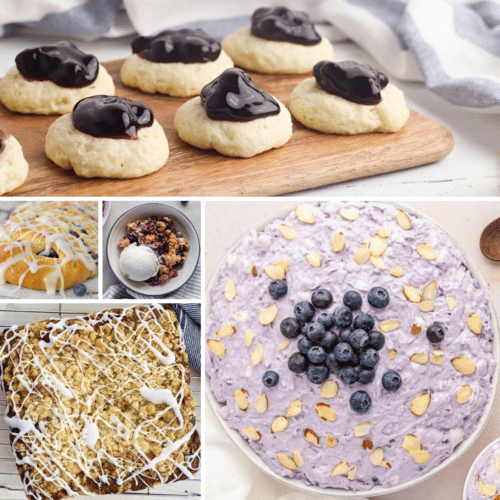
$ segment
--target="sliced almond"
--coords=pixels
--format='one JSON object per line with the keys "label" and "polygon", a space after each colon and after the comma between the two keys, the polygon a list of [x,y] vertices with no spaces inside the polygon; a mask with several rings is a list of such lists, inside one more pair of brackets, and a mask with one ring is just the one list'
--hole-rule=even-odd
{"label": "sliced almond", "polygon": [[400,327],[400,322],[397,320],[385,320],[379,324],[379,330],[384,333],[387,333],[395,330]]}
{"label": "sliced almond", "polygon": [[240,388],[235,390],[234,395],[237,407],[243,411],[247,410],[249,405],[248,400],[248,394],[245,389]]}
{"label": "sliced almond", "polygon": [[449,296],[447,296],[446,299],[445,299],[448,305],[450,310],[454,310],[455,309],[457,305],[453,297]]}
{"label": "sliced almond", "polygon": [[392,349],[389,353],[389,360],[393,360],[396,356],[398,352],[396,349]]}
{"label": "sliced almond", "polygon": [[242,428],[242,431],[246,436],[254,441],[259,441],[261,438],[261,434],[258,430],[253,427],[249,426]]}
{"label": "sliced almond", "polygon": [[281,265],[274,264],[265,266],[264,270],[268,277],[272,279],[273,280],[282,280],[285,278],[285,274],[286,274],[284,269]]}
{"label": "sliced almond", "polygon": [[227,324],[223,326],[216,332],[216,336],[223,338],[231,336],[235,334],[237,330],[235,326],[231,324]]}
{"label": "sliced almond", "polygon": [[431,393],[423,393],[418,396],[414,398],[411,404],[411,410],[414,415],[419,416],[423,415],[428,408],[430,404],[431,400]]}
{"label": "sliced almond", "polygon": [[435,299],[437,292],[437,284],[436,280],[433,280],[433,281],[429,283],[425,286],[423,290],[422,295],[423,300],[427,300],[432,301]]}
{"label": "sliced almond", "polygon": [[236,286],[234,282],[230,279],[226,279],[224,287],[224,292],[225,298],[229,301],[233,301],[236,296]]}
{"label": "sliced almond", "polygon": [[322,256],[318,253],[314,253],[316,254],[307,254],[306,256],[306,260],[314,267],[320,267],[322,263]]}
{"label": "sliced almond", "polygon": [[456,394],[456,400],[461,404],[465,403],[470,397],[473,393],[473,388],[469,385],[462,385],[458,390]]}
{"label": "sliced almond", "polygon": [[257,266],[253,265],[251,270],[252,276],[257,277],[259,273]]}
{"label": "sliced almond", "polygon": [[372,425],[370,422],[364,422],[359,424],[354,428],[353,435],[357,437],[361,437],[366,435],[370,432]]}
{"label": "sliced almond", "polygon": [[417,450],[421,450],[422,448],[421,443],[418,437],[412,434],[407,434],[404,439],[403,442],[402,446],[406,451]]}
{"label": "sliced almond", "polygon": [[361,247],[355,252],[354,257],[354,261],[359,265],[364,264],[370,260],[371,252],[368,248],[364,247]]}
{"label": "sliced almond", "polygon": [[357,468],[358,467],[354,466],[349,469],[348,474],[347,476],[348,480],[352,481],[355,479],[356,475]]}
{"label": "sliced almond", "polygon": [[404,276],[405,274],[404,270],[403,270],[402,266],[398,265],[396,265],[391,268],[390,273],[393,276],[399,278]]}
{"label": "sliced almond", "polygon": [[442,354],[436,354],[434,353],[438,351],[434,351],[433,350],[430,361],[432,365],[433,364],[440,366],[443,364],[443,359]]}
{"label": "sliced almond", "polygon": [[423,312],[430,312],[434,311],[435,307],[434,302],[429,300],[423,300],[419,305],[419,309]]}
{"label": "sliced almond", "polygon": [[382,461],[379,465],[387,468],[392,468],[391,464],[390,463],[386,461]]}
{"label": "sliced almond", "polygon": [[429,451],[425,450],[410,450],[409,452],[414,459],[416,463],[421,464],[425,463],[430,459],[431,455]]}
{"label": "sliced almond", "polygon": [[297,234],[294,228],[285,224],[280,224],[278,227],[279,232],[281,233],[283,237],[288,240],[292,240],[296,238]]}
{"label": "sliced almond", "polygon": [[345,219],[351,221],[351,222],[356,220],[359,216],[359,211],[357,208],[353,208],[345,209],[347,208],[342,208],[339,210],[339,214]]}
{"label": "sliced almond", "polygon": [[252,353],[251,358],[251,363],[253,367],[254,367],[261,363],[262,360],[264,355],[264,348],[262,345],[258,344],[259,345],[256,345]]}
{"label": "sliced almond", "polygon": [[403,294],[408,301],[415,303],[419,303],[422,299],[420,292],[414,287],[410,285],[405,285],[403,288]]}
{"label": "sliced almond", "polygon": [[422,329],[422,327],[417,325],[413,324],[411,330],[411,335],[417,335],[421,333]]}
{"label": "sliced almond", "polygon": [[336,413],[332,410],[329,404],[324,403],[320,402],[321,403],[317,403],[315,407],[316,411],[320,418],[326,421],[331,421],[331,422],[335,421],[337,417]]}
{"label": "sliced almond", "polygon": [[476,314],[472,314],[468,319],[468,325],[470,329],[474,334],[479,335],[482,331],[482,319],[480,315]]}
{"label": "sliced almond", "polygon": [[290,470],[296,470],[297,466],[297,465],[293,459],[283,454],[277,452],[276,456],[282,465],[286,468]]}
{"label": "sliced almond", "polygon": [[405,230],[409,230],[411,228],[412,224],[411,220],[408,215],[404,211],[400,209],[396,215],[396,219],[401,228]]}
{"label": "sliced almond", "polygon": [[222,357],[224,356],[226,352],[226,348],[224,344],[218,340],[214,339],[208,339],[207,342],[208,346],[213,353],[217,356]]}
{"label": "sliced almond", "polygon": [[349,470],[349,466],[347,461],[342,461],[337,464],[333,469],[331,475],[334,476],[345,474],[347,474]]}
{"label": "sliced almond", "polygon": [[247,330],[244,335],[244,343],[247,347],[251,345],[253,341],[254,337],[253,333],[251,330]]}
{"label": "sliced almond", "polygon": [[380,237],[384,238],[388,238],[392,233],[392,229],[390,228],[379,228],[377,233]]}
{"label": "sliced almond", "polygon": [[370,262],[377,268],[381,270],[385,270],[386,268],[385,264],[381,257],[375,257],[371,256],[370,258]]}
{"label": "sliced almond", "polygon": [[417,253],[422,257],[427,260],[435,260],[437,259],[437,255],[435,251],[430,245],[426,244],[419,244],[416,249]]}
{"label": "sliced almond", "polygon": [[271,425],[271,431],[272,433],[276,433],[284,431],[288,426],[288,420],[286,417],[282,416],[277,416],[273,421]]}
{"label": "sliced almond", "polygon": [[284,269],[285,273],[285,274],[289,271],[290,265],[289,261],[286,259],[280,259],[274,264],[280,266]]}
{"label": "sliced almond", "polygon": [[302,456],[299,451],[293,451],[292,454],[292,458],[295,463],[296,463],[297,467],[304,465],[304,461]]}
{"label": "sliced almond", "polygon": [[374,465],[379,465],[383,462],[384,453],[383,449],[379,447],[374,450],[370,455],[370,462]]}
{"label": "sliced almond", "polygon": [[311,443],[318,446],[320,444],[320,440],[318,436],[313,430],[309,428],[305,430],[303,435],[305,440],[306,440]]}
{"label": "sliced almond", "polygon": [[364,439],[362,443],[362,448],[365,450],[372,450],[374,445],[373,444],[372,440],[368,439]]}
{"label": "sliced almond", "polygon": [[455,369],[459,372],[465,375],[472,375],[476,370],[476,365],[474,361],[468,358],[464,357],[454,357],[451,361]]}
{"label": "sliced almond", "polygon": [[480,494],[487,497],[493,497],[498,492],[497,487],[493,484],[484,484],[479,476],[478,475],[479,487],[478,485],[478,490],[479,494]]}
{"label": "sliced almond", "polygon": [[411,361],[417,364],[419,364],[423,365],[428,363],[429,362],[429,358],[427,354],[422,352],[423,353],[414,353],[410,358]]}
{"label": "sliced almond", "polygon": [[325,443],[329,448],[333,448],[337,446],[338,442],[336,438],[332,435],[330,434],[326,434],[325,437]]}
{"label": "sliced almond", "polygon": [[345,242],[345,238],[342,232],[337,233],[332,240],[331,246],[332,250],[336,253],[340,252],[344,248]]}
{"label": "sliced almond", "polygon": [[388,246],[388,243],[386,238],[381,237],[377,234],[378,235],[373,236],[371,240],[370,241],[369,247],[371,251],[371,255],[374,257],[379,257],[384,253]]}
{"label": "sliced almond", "polygon": [[302,409],[302,401],[299,399],[295,399],[297,400],[292,401],[288,407],[285,413],[286,418],[287,417],[294,417],[301,413]]}
{"label": "sliced almond", "polygon": [[266,412],[268,408],[268,399],[266,395],[265,394],[261,394],[255,399],[254,403],[254,407],[257,412],[261,414]]}
{"label": "sliced almond", "polygon": [[285,349],[290,344],[290,340],[288,339],[286,339],[278,345],[277,349],[280,351]]}
{"label": "sliced almond", "polygon": [[296,218],[302,222],[309,224],[311,224],[315,223],[316,219],[313,211],[305,207],[298,205],[295,210],[295,214]]}
{"label": "sliced almond", "polygon": [[497,456],[495,456],[495,463],[496,469],[496,473],[500,473],[500,458]]}
{"label": "sliced almond", "polygon": [[329,380],[328,380],[324,382],[324,383],[321,390],[321,394],[320,394],[322,398],[333,398],[337,395],[338,391],[338,386],[337,382]]}
{"label": "sliced almond", "polygon": [[259,320],[261,324],[265,326],[271,323],[275,318],[277,314],[278,310],[276,304],[272,304],[260,312],[259,316]]}

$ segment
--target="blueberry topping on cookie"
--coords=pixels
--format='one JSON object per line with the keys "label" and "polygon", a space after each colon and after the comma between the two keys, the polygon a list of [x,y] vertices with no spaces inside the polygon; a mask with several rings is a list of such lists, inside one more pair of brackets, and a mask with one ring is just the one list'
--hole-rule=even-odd
{"label": "blueberry topping on cookie", "polygon": [[333,300],[333,296],[328,290],[324,289],[321,289],[314,291],[311,297],[311,301],[314,306],[319,309],[326,309],[332,304]]}
{"label": "blueberry topping on cookie", "polygon": [[365,313],[361,313],[354,317],[353,324],[353,328],[356,329],[362,329],[366,331],[366,332],[370,332],[373,328],[374,324],[374,318],[369,314]]}
{"label": "blueberry topping on cookie", "polygon": [[344,61],[340,62],[324,61],[317,62],[313,69],[314,76],[319,87],[330,94],[336,95],[349,101],[364,105],[376,105],[382,101],[381,90],[387,86],[388,80],[387,76],[367,64],[361,64],[354,61]]}
{"label": "blueberry topping on cookie", "polygon": [[270,95],[258,88],[251,77],[241,69],[232,68],[226,70],[214,80],[203,87],[200,94],[201,104],[205,109],[208,118],[215,120],[244,122],[280,113],[279,103]]}
{"label": "blueberry topping on cookie", "polygon": [[325,330],[328,330],[334,326],[334,319],[332,314],[323,312],[325,313],[323,313],[319,314],[317,318],[317,322],[322,324],[325,328]]}
{"label": "blueberry topping on cookie", "polygon": [[362,385],[367,385],[373,382],[375,378],[375,370],[373,369],[368,368],[364,368],[359,371],[358,382]]}
{"label": "blueberry topping on cookie", "polygon": [[334,348],[338,341],[338,337],[336,333],[332,331],[326,331],[324,336],[320,343],[320,345],[324,348],[327,353],[331,352]]}
{"label": "blueberry topping on cookie", "polygon": [[143,127],[148,127],[153,124],[154,118],[151,108],[146,104],[129,100],[119,96],[96,95],[82,99],[73,107],[72,118],[73,124],[79,131],[96,137],[119,138],[133,139],[137,138],[138,130]]}
{"label": "blueberry topping on cookie", "polygon": [[266,372],[265,372],[262,378],[262,380],[263,384],[267,387],[273,387],[277,385],[279,381],[279,374],[275,371],[271,370]]}
{"label": "blueberry topping on cookie", "polygon": [[147,37],[137,37],[132,42],[132,51],[141,57],[152,62],[161,63],[204,63],[210,61],[214,61],[219,57],[221,50],[220,42],[209,36],[203,29],[181,29],[179,30],[166,30],[156,35]]}
{"label": "blueberry topping on cookie", "polygon": [[292,11],[284,7],[276,7],[274,8],[259,8],[253,14],[251,20],[251,31],[254,36],[268,40],[286,42],[309,46],[318,44],[321,40],[321,36],[316,31],[307,14],[303,12]]}
{"label": "blueberry topping on cookie", "polygon": [[369,343],[369,338],[368,334],[365,330],[361,329],[356,329],[350,333],[348,337],[348,341],[351,346],[358,351],[360,351],[367,347]]}
{"label": "blueberry topping on cookie", "polygon": [[268,287],[268,291],[272,298],[276,299],[280,299],[286,295],[288,291],[288,287],[285,281],[276,279],[271,281]]}
{"label": "blueberry topping on cookie", "polygon": [[375,349],[371,348],[367,348],[367,349],[361,352],[359,357],[361,366],[367,368],[374,368],[379,360],[379,354]]}
{"label": "blueberry topping on cookie", "polygon": [[326,358],[326,353],[323,347],[319,346],[312,346],[307,353],[307,356],[310,362],[314,364],[320,364],[324,362]]}
{"label": "blueberry topping on cookie", "polygon": [[349,307],[345,306],[339,306],[334,310],[333,314],[335,326],[341,329],[343,329],[351,325],[352,321],[352,311]]}
{"label": "blueberry topping on cookie", "polygon": [[350,405],[353,410],[358,413],[366,413],[370,408],[372,402],[372,398],[366,391],[360,390],[353,393],[350,399]]}
{"label": "blueberry topping on cookie", "polygon": [[402,381],[401,377],[398,372],[391,370],[385,373],[382,378],[382,384],[385,389],[390,392],[395,392],[401,387]]}
{"label": "blueberry topping on cookie", "polygon": [[80,297],[84,296],[87,292],[87,287],[82,283],[78,283],[80,284],[76,284],[73,288],[73,291],[76,296]]}
{"label": "blueberry topping on cookie", "polygon": [[280,330],[283,336],[290,339],[297,338],[301,333],[301,326],[299,322],[298,322],[296,318],[288,317],[283,320],[280,325]]}
{"label": "blueberry topping on cookie", "polygon": [[308,352],[310,348],[314,345],[312,341],[308,338],[307,337],[303,337],[298,341],[297,345],[298,349],[301,354],[307,355]]}
{"label": "blueberry topping on cookie", "polygon": [[369,346],[378,351],[382,349],[382,348],[385,344],[385,335],[378,331],[374,331],[369,332],[368,337],[369,335]]}
{"label": "blueberry topping on cookie", "polygon": [[361,295],[357,292],[352,290],[345,293],[343,298],[343,302],[345,306],[349,307],[352,311],[355,311],[360,309],[362,305],[362,299]]}
{"label": "blueberry topping on cookie", "polygon": [[370,305],[374,308],[379,309],[383,308],[387,306],[389,302],[389,293],[385,288],[381,287],[374,287],[368,292],[367,299]]}
{"label": "blueberry topping on cookie", "polygon": [[427,328],[426,335],[429,341],[434,344],[440,343],[444,338],[445,334],[443,327],[438,323],[436,322]]}
{"label": "blueberry topping on cookie", "polygon": [[334,348],[333,352],[337,361],[341,363],[345,363],[351,360],[354,354],[352,346],[346,342],[339,342]]}
{"label": "blueberry topping on cookie", "polygon": [[296,304],[294,308],[294,315],[299,321],[310,322],[314,316],[315,312],[313,305],[305,301],[301,301]]}
{"label": "blueberry topping on cookie", "polygon": [[44,81],[49,80],[61,87],[70,88],[79,88],[88,86],[92,84],[98,76],[99,66],[97,58],[91,54],[87,54],[79,50],[74,44],[64,41],[51,45],[43,46],[32,49],[27,49],[18,54],[15,59],[16,65],[19,72],[26,80]]}
{"label": "blueberry topping on cookie", "polygon": [[351,385],[358,381],[359,376],[357,371],[354,367],[348,366],[340,368],[339,373],[339,377],[343,383],[347,385]]}
{"label": "blueberry topping on cookie", "polygon": [[296,352],[290,356],[288,362],[288,366],[291,371],[295,373],[303,373],[306,369],[309,363],[306,357],[300,352]]}
{"label": "blueberry topping on cookie", "polygon": [[306,332],[307,337],[312,341],[315,342],[320,343],[323,339],[325,335],[325,329],[323,325],[321,323],[313,322],[308,325]]}
{"label": "blueberry topping on cookie", "polygon": [[311,365],[307,368],[306,373],[307,379],[311,382],[315,384],[320,384],[324,382],[329,376],[330,372],[327,366],[321,365]]}

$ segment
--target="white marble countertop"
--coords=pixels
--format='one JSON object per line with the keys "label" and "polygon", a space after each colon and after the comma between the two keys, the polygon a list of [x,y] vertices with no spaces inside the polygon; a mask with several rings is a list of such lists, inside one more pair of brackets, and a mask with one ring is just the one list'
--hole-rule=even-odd
{"label": "white marble countertop", "polygon": [[[315,195],[326,196],[416,196],[496,196],[500,194],[500,148],[499,133],[500,117],[463,110],[446,102],[435,95],[419,83],[407,83],[390,79],[404,91],[409,106],[440,123],[453,133],[455,140],[455,147],[449,156],[434,164],[342,183],[302,192],[297,194],[307,196]],[[0,39],[0,75],[4,75],[13,64],[15,56],[23,49],[55,41],[47,37],[33,36],[14,36]],[[130,55],[130,37],[115,39],[103,39],[88,43],[89,42],[76,41],[80,49],[94,54],[102,61],[106,61],[124,58]],[[335,59],[353,59],[376,65],[374,60],[364,51],[351,43],[336,43],[335,48]]]}
{"label": "white marble countertop", "polygon": [[[486,281],[497,317],[500,315],[500,263],[491,262],[482,255],[479,248],[479,238],[483,228],[490,222],[500,216],[500,200],[492,201],[415,201],[397,200],[428,216],[445,228],[460,244]],[[206,201],[205,217],[206,221],[206,234],[212,236],[206,240],[205,274],[207,283],[222,258],[238,237],[260,222],[287,207],[293,208],[294,204],[292,200],[253,200],[230,204],[223,201]],[[430,499],[449,500],[457,500],[461,498],[466,475],[474,459],[484,447],[500,435],[500,387],[496,397],[496,404],[485,428],[475,443],[460,459],[436,476],[416,486],[395,494],[375,497],[379,500],[425,500]],[[270,478],[246,459],[227,437],[208,406],[206,412],[206,446],[205,459],[209,463],[217,463],[217,470],[223,471],[240,466],[246,479],[252,484],[250,494],[244,500],[263,498],[267,500],[285,500],[284,496],[290,494],[293,490]],[[211,492],[210,481],[221,479],[221,475],[216,472],[207,475],[207,493]],[[218,449],[217,454],[211,452],[210,443],[217,443]],[[299,495],[291,497],[285,496],[287,500],[307,498]],[[307,500],[326,498],[312,495]],[[219,444],[224,447],[224,453],[221,458]]]}

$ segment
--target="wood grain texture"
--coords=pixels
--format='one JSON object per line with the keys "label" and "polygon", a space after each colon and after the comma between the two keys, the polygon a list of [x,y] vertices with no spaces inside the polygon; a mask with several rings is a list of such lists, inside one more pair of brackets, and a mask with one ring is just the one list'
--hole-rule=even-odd
{"label": "wood grain texture", "polygon": [[[408,122],[402,130],[393,134],[366,134],[355,136],[336,136],[319,133],[308,129],[295,121],[293,136],[285,146],[247,159],[225,157],[213,151],[200,150],[181,141],[173,127],[173,120],[176,110],[186,99],[168,97],[159,94],[151,95],[122,85],[118,76],[122,61],[103,63],[115,80],[117,94],[149,104],[152,108],[156,118],[164,128],[170,145],[170,156],[165,167],[145,177],[128,180],[118,180],[97,178],[91,179],[79,178],[71,171],[64,171],[45,157],[44,146],[46,130],[58,116],[23,115],[11,112],[0,104],[0,128],[16,137],[21,144],[30,169],[26,183],[8,195],[33,196],[272,196],[413,167],[435,162],[449,154],[453,147],[452,133],[436,122],[413,110]],[[304,75],[292,76],[251,74],[257,85],[288,105],[288,96]]]}

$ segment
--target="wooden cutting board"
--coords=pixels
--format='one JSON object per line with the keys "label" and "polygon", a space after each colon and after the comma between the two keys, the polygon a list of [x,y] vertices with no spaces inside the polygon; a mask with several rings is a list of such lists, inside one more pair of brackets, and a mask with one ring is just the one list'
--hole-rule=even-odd
{"label": "wooden cutting board", "polygon": [[[90,179],[80,178],[71,171],[64,171],[45,157],[44,148],[46,130],[58,116],[23,115],[11,112],[0,104],[0,127],[4,132],[14,135],[21,144],[30,168],[28,178],[24,184],[8,195],[38,196],[273,196],[427,164],[444,158],[453,149],[453,136],[446,128],[412,109],[409,120],[402,130],[393,134],[367,134],[355,136],[338,136],[319,133],[308,129],[295,121],[292,139],[284,146],[247,159],[225,157],[213,151],[198,150],[180,140],[173,127],[173,120],[176,110],[186,99],[174,98],[157,94],[153,95],[123,86],[120,81],[119,71],[123,61],[103,63],[115,81],[117,95],[144,102],[151,106],[156,118],[164,128],[170,145],[170,156],[165,167],[145,177],[127,180],[118,180],[98,178]],[[289,95],[298,82],[309,75],[282,76],[251,74],[257,85],[275,96],[287,105]]]}

